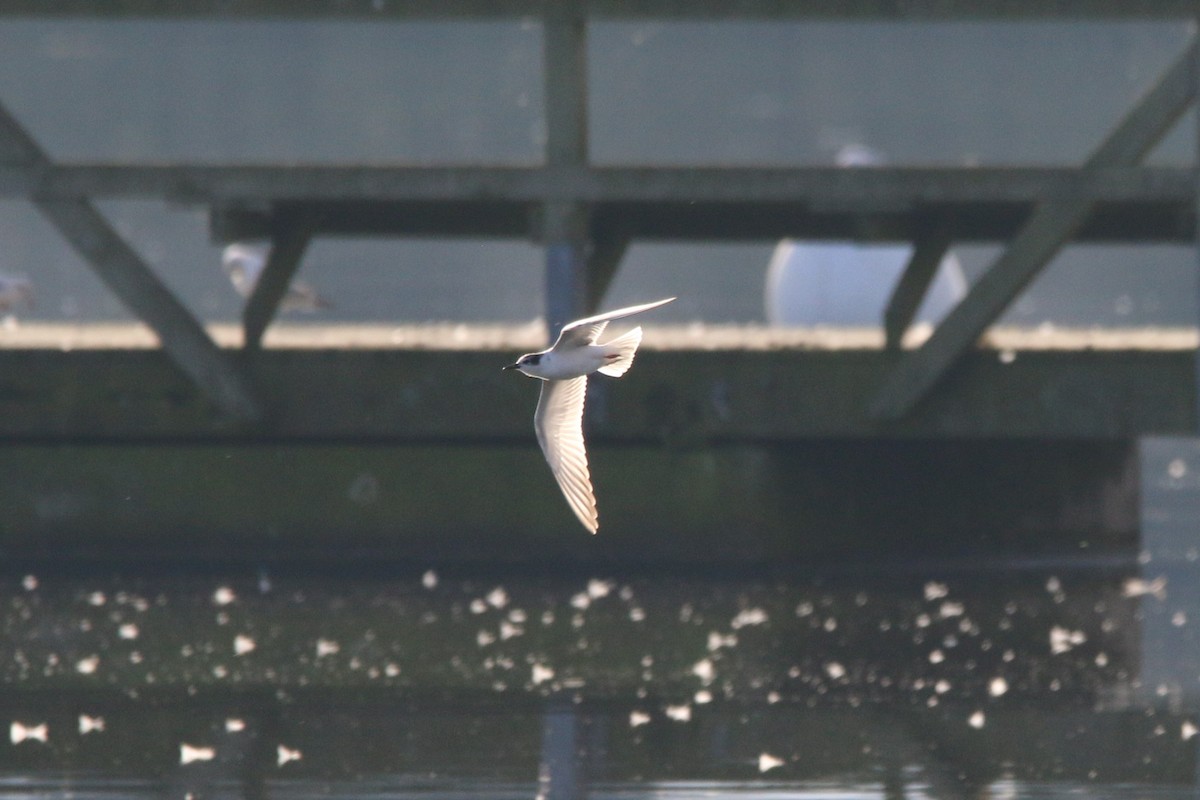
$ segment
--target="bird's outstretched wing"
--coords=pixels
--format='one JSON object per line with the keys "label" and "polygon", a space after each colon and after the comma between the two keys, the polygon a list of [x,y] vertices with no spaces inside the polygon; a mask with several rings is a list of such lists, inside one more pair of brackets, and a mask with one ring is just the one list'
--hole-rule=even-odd
{"label": "bird's outstretched wing", "polygon": [[594,344],[608,322],[613,320],[643,312],[666,304],[677,298],[671,297],[662,300],[618,309],[575,321],[565,326],[560,333],[554,347],[566,346],[573,347]]}
{"label": "bird's outstretched wing", "polygon": [[587,380],[586,375],[572,379],[543,381],[535,416],[535,429],[540,446],[559,486],[571,508],[584,526],[594,534],[598,528],[598,516],[588,466],[582,428],[582,418]]}

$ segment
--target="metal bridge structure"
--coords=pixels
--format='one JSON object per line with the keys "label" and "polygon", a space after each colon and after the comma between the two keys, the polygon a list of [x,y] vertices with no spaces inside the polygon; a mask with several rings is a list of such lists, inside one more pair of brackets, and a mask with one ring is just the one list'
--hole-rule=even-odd
{"label": "metal bridge structure", "polygon": [[[527,166],[384,166],[61,163],[51,158],[14,115],[0,108],[0,196],[30,200],[134,314],[153,330],[160,349],[1,350],[0,436],[19,446],[162,443],[331,446],[375,443],[422,449],[443,442],[490,447],[530,442],[528,387],[502,381],[494,348],[264,349],[263,338],[311,240],[329,235],[534,239],[544,247],[547,320],[551,330],[595,308],[633,241],[773,240],[782,237],[912,242],[914,253],[885,310],[883,347],[820,349],[745,341],[723,350],[695,341],[645,351],[646,380],[591,400],[590,437],[597,443],[642,448],[665,444],[686,448],[886,441],[1024,447],[1029,440],[1068,441],[1123,453],[1138,436],[1191,434],[1197,423],[1195,342],[1122,338],[1008,352],[979,344],[1003,310],[1067,243],[1194,242],[1197,236],[1197,167],[1145,166],[1142,159],[1195,103],[1200,48],[1194,40],[1078,165],[1063,167],[748,167],[596,166],[589,157],[588,31],[593,20],[627,19],[943,21],[947,20],[1196,19],[1200,7],[1195,1],[882,0],[792,3],[771,0],[438,0],[434,1],[126,0],[110,3],[7,1],[0,15],[74,18],[467,20],[517,18],[536,21],[542,34],[546,142],[542,162]],[[245,306],[239,343],[222,345],[187,309],[94,206],[104,198],[155,198],[207,207],[217,241],[268,238],[272,244],[265,272]],[[1007,245],[963,300],[918,347],[901,346],[942,255],[956,242],[1002,241]]]}

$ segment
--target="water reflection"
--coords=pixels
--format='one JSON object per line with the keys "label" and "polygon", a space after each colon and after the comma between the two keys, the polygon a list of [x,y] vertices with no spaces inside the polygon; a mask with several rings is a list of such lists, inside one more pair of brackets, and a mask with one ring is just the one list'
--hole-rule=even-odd
{"label": "water reflection", "polygon": [[0,673],[11,690],[0,699],[0,724],[11,734],[0,750],[4,793],[103,796],[356,796],[617,797],[723,795],[746,797],[1056,797],[1076,789],[1135,784],[1192,796],[1196,721],[1172,693],[1143,685],[1143,623],[1171,612],[1176,585],[1154,578],[1131,561],[1128,569],[756,577],[661,575],[491,577],[423,569],[392,577],[280,574],[139,576],[15,575],[0,579],[5,636],[0,645]]}

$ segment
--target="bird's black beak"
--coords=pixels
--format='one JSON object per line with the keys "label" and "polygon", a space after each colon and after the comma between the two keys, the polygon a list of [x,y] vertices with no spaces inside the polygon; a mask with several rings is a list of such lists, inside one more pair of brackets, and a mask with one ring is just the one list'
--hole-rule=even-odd
{"label": "bird's black beak", "polygon": [[517,369],[519,365],[515,363],[503,366],[502,369],[503,370]]}

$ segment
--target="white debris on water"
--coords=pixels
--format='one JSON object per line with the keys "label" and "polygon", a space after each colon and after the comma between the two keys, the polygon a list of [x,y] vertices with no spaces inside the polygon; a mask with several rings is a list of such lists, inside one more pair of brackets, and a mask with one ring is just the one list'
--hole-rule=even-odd
{"label": "white debris on water", "polygon": [[239,718],[227,718],[224,725],[226,732],[233,733],[243,732],[246,728],[246,724],[244,720]]}
{"label": "white debris on water", "polygon": [[78,718],[78,730],[81,735],[85,735],[95,732],[105,732],[105,722],[104,718],[98,716],[94,717],[86,714],[80,714]]}
{"label": "white debris on water", "polygon": [[846,669],[841,663],[834,661],[825,665],[825,671],[830,678],[834,680],[838,680],[842,678],[846,675]]}
{"label": "white debris on water", "polygon": [[975,729],[982,729],[986,722],[985,716],[982,710],[976,710],[968,719],[968,724]]}
{"label": "white debris on water", "polygon": [[712,702],[713,696],[711,692],[707,690],[698,690],[693,697],[693,702],[699,705],[707,704]]}
{"label": "white debris on water", "polygon": [[221,586],[215,590],[212,597],[212,601],[219,606],[224,606],[233,603],[236,599],[236,595],[232,588],[225,586]]}
{"label": "white debris on water", "polygon": [[1185,720],[1181,726],[1181,738],[1186,741],[1195,737],[1200,731],[1194,723]]}
{"label": "white debris on water", "polygon": [[947,596],[949,592],[947,584],[932,581],[925,583],[924,590],[924,596],[926,601],[931,601],[943,598]]}
{"label": "white debris on water", "polygon": [[538,663],[533,663],[531,671],[531,679],[534,686],[539,685],[547,681],[552,680],[555,676],[555,671],[551,667]]}
{"label": "white debris on water", "polygon": [[81,674],[94,674],[99,666],[100,660],[99,655],[93,655],[76,661],[75,670]]}
{"label": "white debris on water", "polygon": [[37,589],[39,584],[38,578],[32,574],[27,574],[22,580],[22,586],[27,591],[33,591]]}
{"label": "white debris on water", "polygon": [[960,616],[964,613],[965,608],[961,602],[949,601],[944,601],[939,608],[939,617],[943,619]]}
{"label": "white debris on water", "polygon": [[997,676],[990,681],[988,686],[989,694],[993,697],[998,697],[1004,695],[1008,690],[1008,682],[1002,677]]}
{"label": "white debris on water", "polygon": [[1166,599],[1166,592],[1168,581],[1165,576],[1158,576],[1151,580],[1139,578],[1127,578],[1122,585],[1122,595],[1127,598],[1135,598],[1150,595],[1161,601]]}
{"label": "white debris on water", "polygon": [[587,593],[590,598],[597,600],[608,596],[614,587],[614,585],[611,581],[596,579],[592,579],[588,581],[587,589]]}
{"label": "white debris on water", "polygon": [[509,602],[509,598],[508,594],[504,588],[498,586],[488,593],[485,598],[488,604],[497,609],[503,609]]}
{"label": "white debris on water", "polygon": [[124,640],[134,640],[138,638],[139,634],[139,629],[137,625],[133,623],[124,623],[118,627],[118,637]]}
{"label": "white debris on water", "polygon": [[670,705],[666,706],[665,711],[666,716],[670,719],[679,722],[689,722],[691,719],[691,706],[688,704]]}
{"label": "white debris on water", "polygon": [[759,755],[758,764],[758,768],[760,773],[766,772],[772,769],[780,767],[786,764],[785,760],[774,756],[768,753],[763,753]]}
{"label": "white debris on water", "polygon": [[180,743],[180,765],[187,765],[196,762],[202,762],[211,761],[215,756],[215,749],[211,747],[195,746],[185,743]]}
{"label": "white debris on water", "polygon": [[337,654],[340,650],[340,645],[337,641],[322,639],[318,639],[316,643],[316,655],[318,659],[326,656]]}
{"label": "white debris on water", "polygon": [[1067,652],[1086,641],[1086,634],[1080,630],[1071,630],[1055,625],[1051,630],[1049,635],[1051,653],[1057,655]]}
{"label": "white debris on water", "polygon": [[100,591],[94,591],[88,595],[87,601],[91,605],[96,607],[103,606],[106,602],[107,599],[104,593]]}
{"label": "white debris on water", "polygon": [[647,713],[638,710],[634,710],[630,712],[629,721],[630,728],[634,728],[651,723],[651,716]]}
{"label": "white debris on water", "polygon": [[13,721],[10,725],[10,742],[15,745],[27,741],[37,741],[43,744],[48,743],[48,724],[43,722],[36,725],[26,725],[17,721]]}
{"label": "white debris on water", "polygon": [[705,658],[693,665],[692,673],[699,678],[706,685],[711,684],[715,677],[715,669],[713,663],[710,659]]}
{"label": "white debris on water", "polygon": [[240,634],[234,637],[233,647],[235,655],[239,656],[251,652],[256,649],[256,643],[254,639],[244,634]]}
{"label": "white debris on water", "polygon": [[277,748],[277,765],[281,767],[290,762],[302,760],[302,752],[298,749],[291,749],[281,744]]}
{"label": "white debris on water", "polygon": [[765,610],[758,608],[748,608],[742,610],[732,619],[730,624],[732,628],[736,630],[744,627],[765,624],[768,620],[768,616]]}
{"label": "white debris on water", "polygon": [[709,652],[713,652],[724,647],[727,648],[737,647],[738,641],[736,634],[722,634],[716,631],[713,631],[708,634],[707,643],[707,648]]}
{"label": "white debris on water", "polygon": [[425,572],[422,577],[422,584],[424,588],[432,590],[438,585],[438,576],[434,570],[430,569]]}

